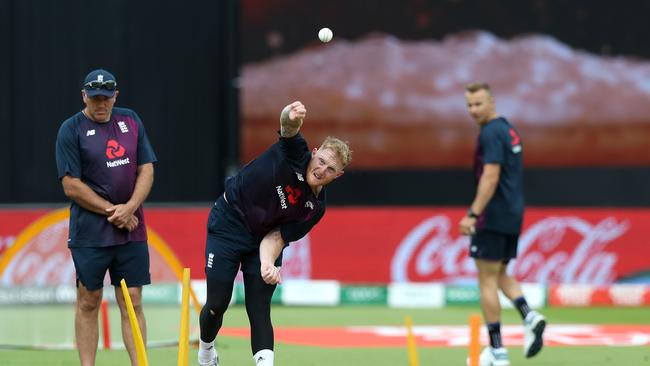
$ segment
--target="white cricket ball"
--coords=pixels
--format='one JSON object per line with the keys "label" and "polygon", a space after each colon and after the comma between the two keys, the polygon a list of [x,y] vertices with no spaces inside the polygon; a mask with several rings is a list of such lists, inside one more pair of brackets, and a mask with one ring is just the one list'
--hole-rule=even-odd
{"label": "white cricket ball", "polygon": [[323,28],[319,30],[318,36],[321,41],[326,43],[332,40],[333,36],[333,31],[328,28]]}

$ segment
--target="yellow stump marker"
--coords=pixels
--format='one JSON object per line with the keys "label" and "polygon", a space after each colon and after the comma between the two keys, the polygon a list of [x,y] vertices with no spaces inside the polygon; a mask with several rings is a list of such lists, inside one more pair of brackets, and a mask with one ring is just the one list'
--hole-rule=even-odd
{"label": "yellow stump marker", "polygon": [[141,332],[134,310],[131,298],[130,297],[126,283],[123,278],[120,282],[128,314],[135,345],[137,355],[138,365],[141,366],[148,366],[148,363],[145,346],[143,340]]}
{"label": "yellow stump marker", "polygon": [[411,317],[407,315],[405,318],[405,322],[407,331],[407,344],[408,350],[409,366],[419,366],[419,362],[417,352],[415,336],[414,336],[412,328],[412,321]]}
{"label": "yellow stump marker", "polygon": [[188,366],[189,331],[189,310],[190,288],[190,269],[184,267],[182,281],[182,292],[181,315],[178,355],[178,366]]}
{"label": "yellow stump marker", "polygon": [[469,354],[469,366],[479,366],[480,344],[480,337],[481,315],[474,314],[469,317],[470,331]]}

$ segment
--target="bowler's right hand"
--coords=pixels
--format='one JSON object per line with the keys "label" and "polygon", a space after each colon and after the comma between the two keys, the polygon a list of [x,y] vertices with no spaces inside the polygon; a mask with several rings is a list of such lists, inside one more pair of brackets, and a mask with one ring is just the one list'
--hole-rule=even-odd
{"label": "bowler's right hand", "polygon": [[288,115],[290,120],[293,121],[298,121],[304,119],[307,111],[305,106],[299,101],[295,101],[284,108],[288,110],[289,115]]}

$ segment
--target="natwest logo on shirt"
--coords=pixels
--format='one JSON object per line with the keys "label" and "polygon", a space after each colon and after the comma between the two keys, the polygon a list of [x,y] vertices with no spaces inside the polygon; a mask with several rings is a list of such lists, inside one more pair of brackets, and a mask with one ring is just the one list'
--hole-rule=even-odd
{"label": "natwest logo on shirt", "polygon": [[127,157],[128,158],[106,162],[107,167],[111,168],[129,164],[130,163],[130,159]]}
{"label": "natwest logo on shirt", "polygon": [[116,141],[116,140],[111,139],[107,141],[106,156],[111,160],[122,157],[126,152],[125,148]]}
{"label": "natwest logo on shirt", "polygon": [[[118,159],[126,154],[126,149],[115,140],[111,139],[107,141],[106,156],[113,161],[106,161],[107,167],[111,168],[129,164],[130,161],[128,157],[122,159]],[[117,159],[119,160],[113,160]]]}
{"label": "natwest logo on shirt", "polygon": [[301,190],[297,188],[294,188],[288,185],[285,188],[287,195],[288,200],[291,205],[296,205],[294,204],[298,203],[298,199],[301,195]]}
{"label": "natwest logo on shirt", "polygon": [[288,207],[286,201],[286,196],[281,186],[276,186],[276,190],[280,200],[281,207],[282,209],[286,209]]}
{"label": "natwest logo on shirt", "polygon": [[289,184],[284,189],[280,186],[276,186],[276,190],[280,200],[280,204],[282,209],[288,209],[287,201],[292,205],[298,204],[298,199],[302,194],[300,189],[291,187]]}
{"label": "natwest logo on shirt", "polygon": [[521,138],[513,128],[510,128],[509,131],[510,137],[511,135],[511,140],[512,152],[516,154],[522,151]]}

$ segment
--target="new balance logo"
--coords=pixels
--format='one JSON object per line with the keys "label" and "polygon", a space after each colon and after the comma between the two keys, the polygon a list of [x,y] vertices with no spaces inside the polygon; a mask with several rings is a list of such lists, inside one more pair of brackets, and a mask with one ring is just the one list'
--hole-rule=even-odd
{"label": "new balance logo", "polygon": [[92,130],[88,130],[86,136],[91,136],[95,135],[95,131],[93,128]]}

